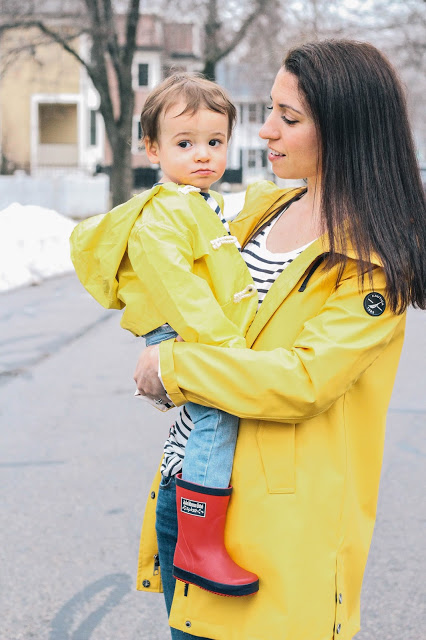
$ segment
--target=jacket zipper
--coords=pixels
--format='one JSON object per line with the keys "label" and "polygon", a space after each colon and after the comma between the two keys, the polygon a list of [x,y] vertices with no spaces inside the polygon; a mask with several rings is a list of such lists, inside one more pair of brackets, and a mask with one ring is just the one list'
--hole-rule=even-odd
{"label": "jacket zipper", "polygon": [[309,281],[315,272],[319,267],[325,259],[328,254],[329,253],[324,253],[317,257],[317,258],[313,263],[307,275],[302,283],[302,284],[298,290],[300,292],[304,292],[306,288]]}
{"label": "jacket zipper", "polygon": [[160,563],[158,554],[155,554],[154,557],[154,568],[153,575],[158,575],[159,571]]}

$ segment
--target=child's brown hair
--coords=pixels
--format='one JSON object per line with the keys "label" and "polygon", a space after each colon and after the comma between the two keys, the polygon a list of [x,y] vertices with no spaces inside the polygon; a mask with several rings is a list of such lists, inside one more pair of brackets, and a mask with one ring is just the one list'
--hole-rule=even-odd
{"label": "child's brown hair", "polygon": [[186,106],[180,115],[188,113],[193,114],[203,108],[226,115],[228,119],[228,139],[230,138],[236,119],[236,110],[226,93],[219,85],[206,79],[200,74],[195,73],[179,72],[171,75],[158,85],[148,96],[142,110],[140,120],[143,137],[147,137],[152,142],[157,142],[159,133],[159,121],[160,115],[166,112],[172,106],[178,102],[186,102]]}

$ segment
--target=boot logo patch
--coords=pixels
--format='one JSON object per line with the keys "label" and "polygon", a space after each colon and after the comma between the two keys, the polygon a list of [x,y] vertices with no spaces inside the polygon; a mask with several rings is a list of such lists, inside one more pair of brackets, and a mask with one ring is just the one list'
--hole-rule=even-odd
{"label": "boot logo patch", "polygon": [[206,503],[192,500],[185,498],[181,497],[181,512],[200,517],[206,517]]}

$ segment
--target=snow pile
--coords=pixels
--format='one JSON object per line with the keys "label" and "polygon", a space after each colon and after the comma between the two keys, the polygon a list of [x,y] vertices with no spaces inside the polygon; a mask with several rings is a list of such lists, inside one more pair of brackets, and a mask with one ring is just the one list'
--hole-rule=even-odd
{"label": "snow pile", "polygon": [[0,212],[0,292],[24,285],[40,283],[44,278],[72,271],[73,267],[69,255],[69,237],[76,223],[52,210],[37,206],[14,203]]}
{"label": "snow pile", "polygon": [[[76,223],[52,210],[37,206],[14,203],[0,212],[0,292],[9,290],[20,286],[39,283],[45,278],[73,271],[73,267],[69,255],[69,237]],[[242,208],[244,201],[244,192],[225,194],[225,216],[232,219]]]}
{"label": "snow pile", "polygon": [[224,213],[226,219],[232,219],[243,209],[245,195],[245,191],[240,192],[230,193],[223,195],[224,199]]}

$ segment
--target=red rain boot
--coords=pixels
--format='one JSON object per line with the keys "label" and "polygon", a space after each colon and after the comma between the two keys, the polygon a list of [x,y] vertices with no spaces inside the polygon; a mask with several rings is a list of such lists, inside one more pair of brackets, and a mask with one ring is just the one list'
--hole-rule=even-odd
{"label": "red rain boot", "polygon": [[215,488],[207,487],[182,480],[181,474],[177,474],[176,489],[178,528],[178,538],[174,558],[174,577],[184,582],[194,584],[213,593],[229,596],[241,596],[253,594],[259,590],[258,576],[242,568],[230,558],[224,544],[224,531],[227,508],[232,488]]}

